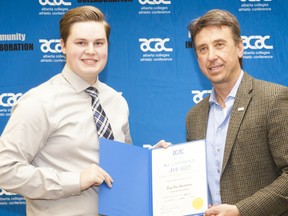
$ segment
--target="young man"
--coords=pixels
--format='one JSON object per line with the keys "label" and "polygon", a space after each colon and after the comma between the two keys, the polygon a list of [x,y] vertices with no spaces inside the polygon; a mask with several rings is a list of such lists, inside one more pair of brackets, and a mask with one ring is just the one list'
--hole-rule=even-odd
{"label": "young man", "polygon": [[[94,216],[98,214],[97,202],[98,196],[96,187],[105,182],[110,188],[112,184],[112,179],[108,173],[99,166],[99,137],[104,137],[127,143],[131,143],[128,120],[129,111],[126,101],[119,93],[98,80],[98,75],[106,65],[108,53],[108,41],[110,28],[101,11],[91,5],[72,9],[63,16],[60,22],[60,29],[62,49],[66,57],[66,64],[63,71],[46,82],[24,94],[16,105],[0,139],[0,168],[1,172],[0,187],[11,192],[22,194],[26,198],[28,216],[50,216],[63,215]],[[90,94],[98,94],[98,97],[108,119],[104,119],[107,124],[100,129],[96,129],[92,111],[95,100]],[[96,88],[98,92],[94,93],[92,87]],[[107,131],[109,127],[108,136],[104,135]],[[103,134],[96,134],[101,130]]]}
{"label": "young man", "polygon": [[225,216],[265,216],[288,215],[288,121],[288,88],[283,86],[255,79],[242,70],[243,44],[241,39],[238,21],[231,13],[221,10],[212,10],[190,23],[189,28],[201,72],[211,81],[213,87],[211,95],[204,99],[189,111],[186,119],[187,135],[187,141],[202,139],[206,139],[208,175],[208,184],[212,206],[205,212],[205,216],[214,216],[218,215]]}

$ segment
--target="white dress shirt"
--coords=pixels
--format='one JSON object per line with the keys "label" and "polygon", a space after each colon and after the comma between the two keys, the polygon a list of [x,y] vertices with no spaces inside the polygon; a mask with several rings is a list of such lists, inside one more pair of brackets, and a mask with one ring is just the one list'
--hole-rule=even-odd
{"label": "white dress shirt", "polygon": [[[91,106],[91,98],[84,90],[90,85],[65,66],[62,73],[56,75],[46,82],[31,90],[22,96],[18,103],[13,107],[11,116],[2,134],[0,141],[0,170],[1,174],[0,187],[11,192],[21,194],[25,197],[27,206],[27,215],[68,216],[76,215],[83,216],[95,216],[98,212],[98,198],[97,189],[91,188],[85,191],[80,192],[80,171],[94,163],[99,164],[99,142]],[[129,112],[127,102],[118,92],[98,80],[94,86],[98,89],[100,102],[108,117],[116,140],[122,142],[131,143],[128,120]]]}

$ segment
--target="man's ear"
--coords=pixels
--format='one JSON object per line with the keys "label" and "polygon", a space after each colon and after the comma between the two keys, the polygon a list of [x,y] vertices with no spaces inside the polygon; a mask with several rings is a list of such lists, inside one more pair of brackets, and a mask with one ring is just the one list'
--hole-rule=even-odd
{"label": "man's ear", "polygon": [[242,40],[238,43],[237,47],[238,51],[238,57],[241,58],[242,58],[244,54],[244,50],[243,41]]}
{"label": "man's ear", "polygon": [[61,46],[63,54],[66,54],[66,48],[65,43],[63,39],[60,39]]}

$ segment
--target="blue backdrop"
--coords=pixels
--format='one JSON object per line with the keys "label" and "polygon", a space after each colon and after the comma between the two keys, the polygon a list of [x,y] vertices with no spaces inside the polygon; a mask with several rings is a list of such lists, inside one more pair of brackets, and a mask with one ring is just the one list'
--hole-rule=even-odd
{"label": "blue backdrop", "polygon": [[[130,125],[134,145],[141,145],[145,143],[154,143],[161,139],[177,143],[185,141],[185,119],[187,111],[210,92],[211,86],[199,70],[197,61],[191,47],[190,37],[187,27],[191,20],[214,8],[225,9],[235,14],[240,23],[245,48],[244,59],[244,70],[258,78],[288,86],[288,59],[287,55],[288,45],[288,0],[283,0],[112,0],[13,0],[0,2],[0,134],[4,128],[10,114],[11,107],[27,90],[45,81],[60,71],[66,62],[59,43],[59,21],[62,15],[68,10],[75,7],[85,5],[94,5],[102,10],[111,26],[111,32],[108,64],[105,69],[100,75],[100,79],[121,92],[128,102],[130,110]],[[21,196],[9,193],[0,189],[0,216],[25,215],[25,201]]]}

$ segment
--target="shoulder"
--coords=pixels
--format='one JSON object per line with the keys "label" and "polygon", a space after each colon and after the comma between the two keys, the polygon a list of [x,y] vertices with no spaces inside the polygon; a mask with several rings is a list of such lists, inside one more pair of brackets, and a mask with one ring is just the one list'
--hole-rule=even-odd
{"label": "shoulder", "polygon": [[260,98],[259,99],[264,101],[265,100],[269,101],[274,100],[280,99],[284,97],[287,101],[288,95],[288,88],[285,86],[267,81],[264,80],[254,79],[253,94],[256,98]]}
{"label": "shoulder", "polygon": [[235,99],[239,102],[243,100],[249,98],[250,102],[250,111],[256,114],[262,112],[267,115],[268,113],[278,109],[287,109],[288,101],[288,88],[282,85],[281,85],[267,81],[254,78],[251,76],[246,74],[242,81],[244,81],[240,85]]}
{"label": "shoulder", "polygon": [[126,99],[124,97],[122,92],[117,91],[112,87],[98,80],[98,84],[97,88],[99,92],[99,97],[102,102],[106,103],[110,102],[108,103],[114,102],[118,104],[119,105],[123,105],[128,106]]}
{"label": "shoulder", "polygon": [[198,125],[199,123],[204,121],[208,118],[210,105],[209,102],[209,96],[208,96],[202,100],[189,110],[186,116],[186,126],[188,130],[189,131],[193,129],[195,129],[195,125]]}
{"label": "shoulder", "polygon": [[[287,90],[287,87],[279,84],[264,80],[253,78],[255,83],[255,86],[261,89],[266,90],[264,89],[269,90],[275,90],[284,89],[286,88]],[[265,89],[263,88],[264,86],[265,88]]]}
{"label": "shoulder", "polygon": [[279,84],[264,80],[255,78],[250,75],[249,76],[246,72],[243,79],[243,84],[247,86],[249,84],[247,83],[252,83],[252,89],[258,93],[269,94],[275,94],[276,92],[284,90],[284,91],[288,89],[287,87]]}
{"label": "shoulder", "polygon": [[245,72],[244,76],[239,87],[236,97],[240,98],[246,95],[248,95],[252,96],[252,100],[254,101],[258,101],[262,103],[268,103],[268,101],[274,100],[278,98],[279,96],[282,97],[288,94],[288,88],[285,86],[275,83],[268,81],[255,78]]}
{"label": "shoulder", "polygon": [[187,116],[196,114],[200,112],[200,113],[205,112],[208,110],[209,110],[210,105],[209,104],[209,99],[210,95],[209,95],[203,99],[198,103],[191,108],[188,112]]}
{"label": "shoulder", "polygon": [[64,88],[63,87],[63,81],[61,85],[61,76],[58,74],[53,77],[45,82],[40,84],[39,85],[32,88],[23,94],[17,102],[13,108],[14,109],[20,105],[22,106],[20,107],[25,107],[32,112],[34,112],[40,109],[44,109],[44,107],[50,106],[54,104],[56,99],[59,98],[59,95],[62,94]]}
{"label": "shoulder", "polygon": [[61,88],[61,84],[60,80],[61,80],[60,74],[58,74],[53,77],[45,82],[42,83],[32,88],[22,95],[21,100],[25,100],[29,99],[34,100],[46,101],[55,97],[55,94],[59,93],[59,89]]}

